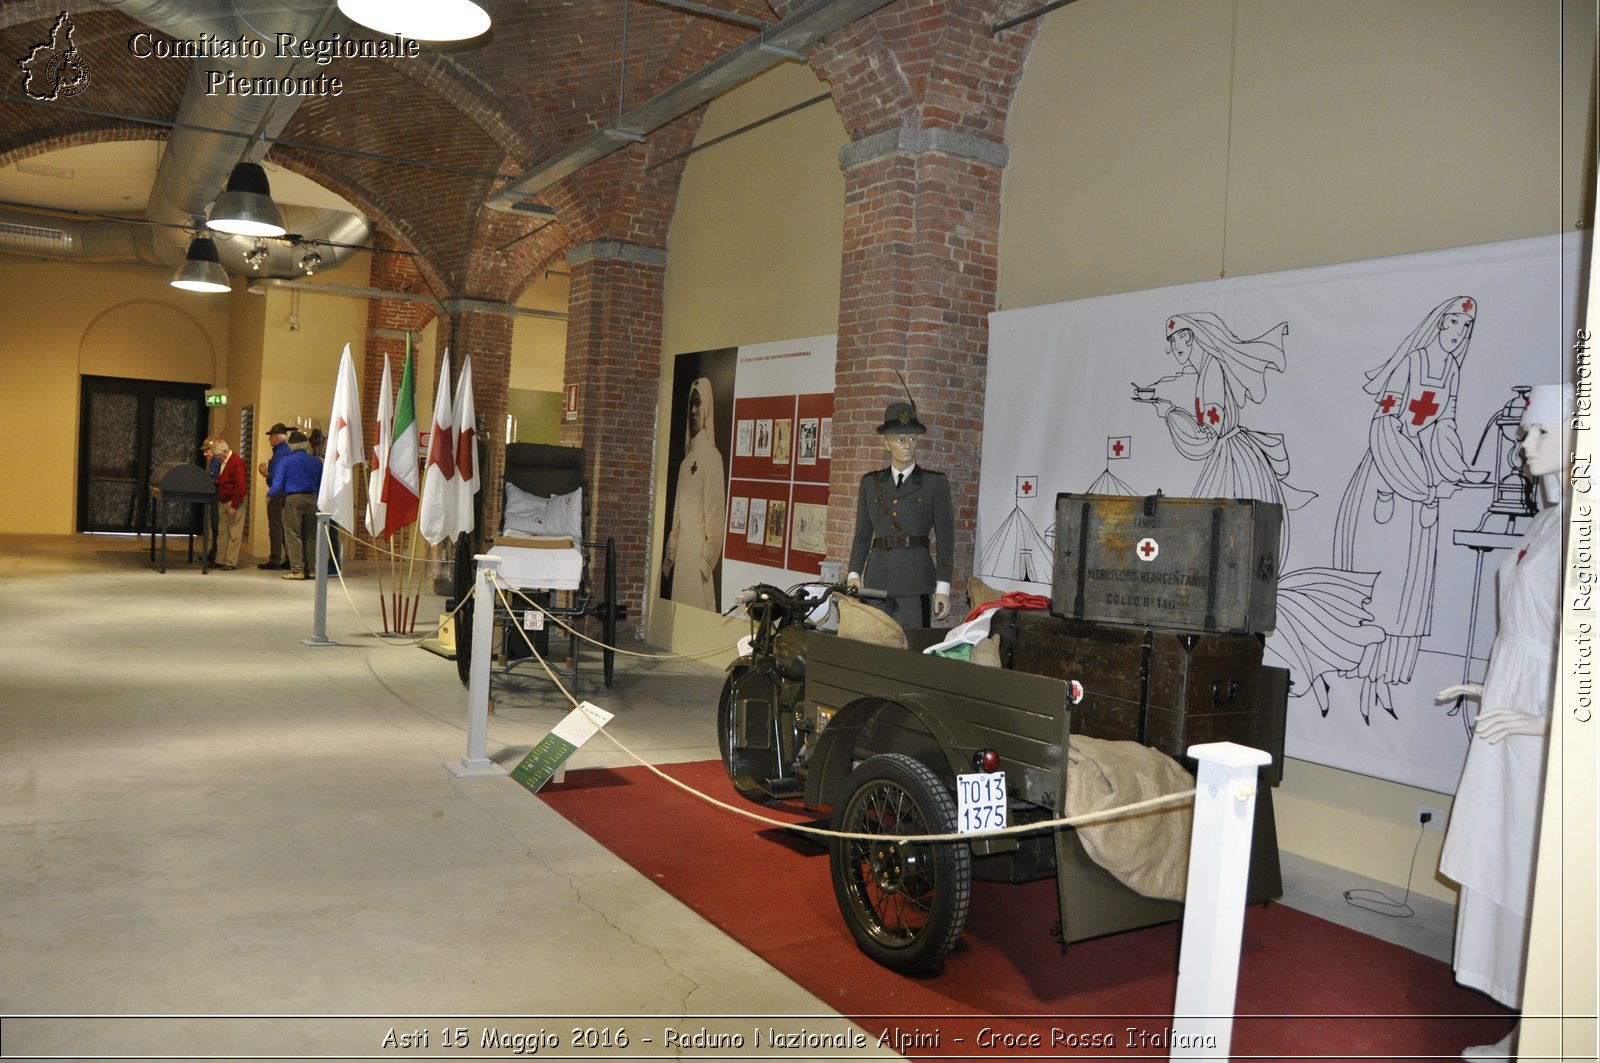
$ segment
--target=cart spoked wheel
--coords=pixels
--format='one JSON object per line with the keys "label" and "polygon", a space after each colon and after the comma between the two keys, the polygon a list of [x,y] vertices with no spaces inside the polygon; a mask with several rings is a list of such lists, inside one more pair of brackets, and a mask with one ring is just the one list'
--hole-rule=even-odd
{"label": "cart spoked wheel", "polygon": [[831,838],[829,844],[830,866],[837,902],[858,947],[877,963],[903,974],[918,974],[937,969],[964,929],[971,900],[971,857],[969,845],[960,842],[928,843],[893,841],[895,837],[948,833],[956,828],[955,800],[935,773],[912,757],[894,753],[871,756],[851,773],[831,822],[835,831],[883,836],[879,839]]}
{"label": "cart spoked wheel", "polygon": [[602,624],[604,645],[602,652],[604,683],[609,688],[613,681],[616,637],[619,608],[616,577],[614,539],[607,538],[605,548],[604,601]]}
{"label": "cart spoked wheel", "polygon": [[470,686],[472,628],[474,607],[471,601],[475,586],[475,562],[471,536],[464,535],[457,538],[452,578],[452,607],[463,602],[468,603],[455,614],[455,658],[459,677],[464,686]]}

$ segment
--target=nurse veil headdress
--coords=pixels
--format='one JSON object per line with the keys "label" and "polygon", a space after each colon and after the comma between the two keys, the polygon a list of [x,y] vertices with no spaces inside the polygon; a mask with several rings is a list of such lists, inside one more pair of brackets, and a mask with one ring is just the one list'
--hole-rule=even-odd
{"label": "nurse veil headdress", "polygon": [[1265,374],[1270,371],[1284,372],[1285,358],[1282,337],[1288,334],[1288,324],[1282,321],[1257,337],[1240,338],[1216,314],[1207,312],[1173,314],[1167,321],[1166,335],[1169,340],[1179,331],[1188,330],[1194,335],[1197,346],[1221,366],[1237,401],[1242,404],[1246,400],[1259,403],[1265,399],[1267,390]]}
{"label": "nurse veil headdress", "polygon": [[[701,433],[705,434],[709,442],[715,439],[714,403],[710,378],[702,377],[696,379],[691,386],[689,403],[692,404],[694,396],[699,396],[701,407]],[[685,427],[685,448],[691,446],[696,438],[692,423],[686,416]]]}
{"label": "nurse veil headdress", "polygon": [[[1433,343],[1438,336],[1440,323],[1447,314],[1461,314],[1475,320],[1478,307],[1476,300],[1469,296],[1456,296],[1446,300],[1433,309],[1402,343],[1384,364],[1368,373],[1364,391],[1377,396],[1383,389],[1393,371],[1407,360],[1412,352],[1423,349]],[[1459,363],[1463,361],[1471,341],[1470,332],[1459,348],[1450,356]]]}

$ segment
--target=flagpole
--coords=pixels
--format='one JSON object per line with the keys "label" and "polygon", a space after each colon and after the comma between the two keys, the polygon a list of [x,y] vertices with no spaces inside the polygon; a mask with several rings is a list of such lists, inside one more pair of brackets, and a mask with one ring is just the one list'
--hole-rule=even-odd
{"label": "flagpole", "polygon": [[[384,597],[383,578],[383,567],[382,558],[377,568],[377,580],[380,603],[383,619],[383,630],[385,634],[389,631],[389,624],[387,602]],[[373,540],[374,547],[382,536],[375,536]]]}

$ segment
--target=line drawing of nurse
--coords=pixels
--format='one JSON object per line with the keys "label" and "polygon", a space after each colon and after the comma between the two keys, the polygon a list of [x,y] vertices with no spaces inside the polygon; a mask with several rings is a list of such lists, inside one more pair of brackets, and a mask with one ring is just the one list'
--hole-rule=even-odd
{"label": "line drawing of nurse", "polygon": [[1431,631],[1440,502],[1455,492],[1468,466],[1456,424],[1457,394],[1479,304],[1475,298],[1458,294],[1434,307],[1384,364],[1368,372],[1363,390],[1374,398],[1367,449],[1345,490],[1336,519],[1332,561],[1337,568],[1378,573],[1369,608],[1386,637],[1365,647],[1357,666],[1341,674],[1361,678],[1360,710],[1366,720],[1376,705],[1395,718],[1391,686],[1411,682],[1422,640]]}
{"label": "line drawing of nurse", "polygon": [[[1136,392],[1136,400],[1150,402],[1166,424],[1174,446],[1183,457],[1203,463],[1191,494],[1203,498],[1250,498],[1281,504],[1285,510],[1281,536],[1280,562],[1287,559],[1289,544],[1289,511],[1300,508],[1316,497],[1315,493],[1296,488],[1285,482],[1291,465],[1282,435],[1249,429],[1239,422],[1245,405],[1265,400],[1267,371],[1285,371],[1282,337],[1288,334],[1288,323],[1279,323],[1256,338],[1242,339],[1217,315],[1207,312],[1173,314],[1166,322],[1167,352],[1181,364],[1178,372]],[[1190,374],[1197,375],[1192,412],[1153,395],[1156,385]]]}

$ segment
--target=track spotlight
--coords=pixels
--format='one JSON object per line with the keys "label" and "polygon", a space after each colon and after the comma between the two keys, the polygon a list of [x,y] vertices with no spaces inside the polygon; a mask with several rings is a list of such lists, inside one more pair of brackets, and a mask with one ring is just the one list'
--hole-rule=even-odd
{"label": "track spotlight", "polygon": [[425,41],[457,41],[471,39],[489,31],[491,18],[480,5],[469,0],[338,0],[338,7],[343,14],[354,22],[386,34],[393,34]]}
{"label": "track spotlight", "polygon": [[287,232],[278,209],[271,199],[269,183],[264,169],[259,163],[241,162],[234,166],[224,191],[213,206],[207,224],[209,228],[231,234],[262,237],[282,236]]}
{"label": "track spotlight", "polygon": [[322,256],[317,252],[311,251],[302,257],[299,263],[300,268],[309,276],[314,275],[317,270],[322,264]]}
{"label": "track spotlight", "polygon": [[267,261],[269,256],[269,252],[265,245],[258,242],[254,248],[244,253],[243,258],[253,272],[259,272]]}
{"label": "track spotlight", "polygon": [[196,236],[191,241],[185,260],[176,270],[170,284],[174,287],[186,290],[204,292],[223,292],[231,290],[229,279],[221,265],[217,250],[212,240],[204,236]]}

